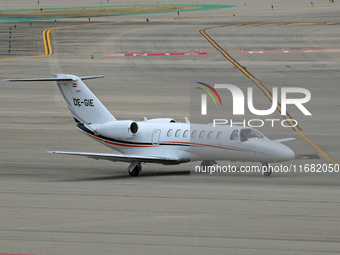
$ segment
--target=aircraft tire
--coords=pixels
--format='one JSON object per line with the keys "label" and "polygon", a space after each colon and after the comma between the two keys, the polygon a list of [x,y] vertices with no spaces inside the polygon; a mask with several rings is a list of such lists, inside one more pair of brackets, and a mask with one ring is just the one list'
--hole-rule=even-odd
{"label": "aircraft tire", "polygon": [[201,166],[204,167],[212,166],[214,163],[214,161],[212,160],[204,160],[201,162]]}
{"label": "aircraft tire", "polygon": [[142,167],[141,167],[140,163],[139,165],[138,163],[132,171],[129,171],[130,176],[138,176],[140,172]]}
{"label": "aircraft tire", "polygon": [[272,168],[270,167],[268,163],[265,163],[261,164],[262,169],[264,167],[264,165],[267,169],[268,170],[263,172],[264,176],[269,177],[270,176],[272,172]]}

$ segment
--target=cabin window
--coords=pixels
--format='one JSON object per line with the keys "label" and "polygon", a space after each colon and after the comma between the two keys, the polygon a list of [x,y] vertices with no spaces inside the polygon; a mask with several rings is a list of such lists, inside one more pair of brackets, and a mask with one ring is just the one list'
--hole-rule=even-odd
{"label": "cabin window", "polygon": [[222,135],[222,132],[218,132],[216,137],[217,139],[221,139]]}
{"label": "cabin window", "polygon": [[169,129],[167,133],[167,136],[170,137],[172,135],[173,129]]}
{"label": "cabin window", "polygon": [[238,140],[238,130],[234,130],[231,135],[230,138],[230,140]]}
{"label": "cabin window", "polygon": [[211,139],[213,135],[213,131],[210,131],[207,136],[208,139]]}
{"label": "cabin window", "polygon": [[175,134],[175,137],[179,137],[181,132],[181,131],[182,130],[178,129]]}
{"label": "cabin window", "polygon": [[202,138],[200,139],[204,138],[205,132],[206,131],[201,131],[200,136],[199,134],[199,138]]}
{"label": "cabin window", "polygon": [[183,132],[183,137],[186,138],[188,136],[189,130],[185,130],[184,134]]}
{"label": "cabin window", "polygon": [[197,134],[197,130],[194,130],[191,135],[191,138],[195,138]]}

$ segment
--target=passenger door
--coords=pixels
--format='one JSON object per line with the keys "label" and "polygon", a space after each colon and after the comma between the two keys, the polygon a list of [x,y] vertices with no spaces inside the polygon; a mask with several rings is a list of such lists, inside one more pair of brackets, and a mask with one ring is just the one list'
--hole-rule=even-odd
{"label": "passenger door", "polygon": [[159,143],[161,131],[160,129],[155,129],[152,134],[152,144],[155,145],[159,145]]}

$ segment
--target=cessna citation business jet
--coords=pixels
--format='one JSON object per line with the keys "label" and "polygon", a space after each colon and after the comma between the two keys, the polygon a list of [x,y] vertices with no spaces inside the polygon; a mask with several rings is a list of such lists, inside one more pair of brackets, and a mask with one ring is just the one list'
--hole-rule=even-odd
{"label": "cessna citation business jet", "polygon": [[191,161],[202,161],[201,166],[208,166],[214,164],[216,160],[259,162],[266,167],[265,175],[269,176],[272,172],[267,163],[292,160],[296,154],[289,148],[281,143],[295,138],[288,138],[276,140],[270,140],[257,130],[249,127],[231,126],[215,126],[203,124],[191,124],[186,117],[186,123],[179,123],[170,118],[143,119],[145,121],[117,120],[87,87],[82,80],[100,78],[104,76],[93,76],[79,77],[68,74],[53,74],[54,78],[26,79],[10,79],[4,81],[56,81],[61,92],[77,124],[77,129],[88,137],[121,153],[117,154],[78,152],[54,151],[49,153],[81,156],[90,158],[131,163],[128,168],[130,176],[137,176],[142,169],[141,163],[156,163],[166,165],[185,163]]}

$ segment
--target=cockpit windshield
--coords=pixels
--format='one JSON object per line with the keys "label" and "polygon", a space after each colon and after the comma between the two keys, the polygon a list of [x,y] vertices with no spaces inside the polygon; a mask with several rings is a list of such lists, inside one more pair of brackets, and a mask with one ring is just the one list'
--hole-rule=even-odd
{"label": "cockpit windshield", "polygon": [[254,128],[252,129],[261,137],[259,138],[264,138],[265,137],[261,132]]}
{"label": "cockpit windshield", "polygon": [[250,128],[244,128],[246,129],[241,129],[240,132],[240,138],[241,142],[247,141],[248,140],[252,138],[256,138],[260,139],[261,138],[259,134],[252,129]]}

